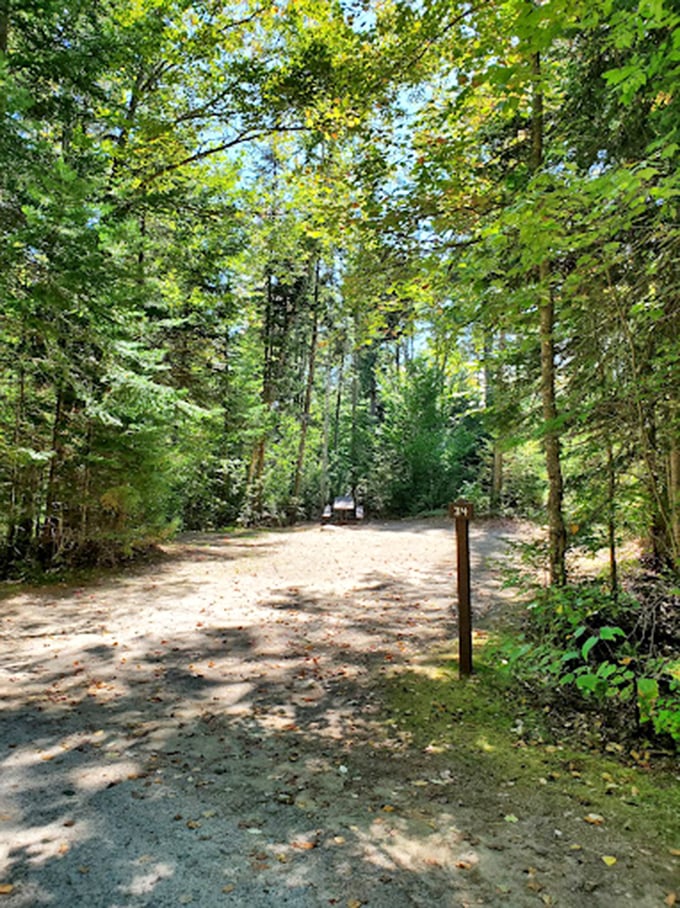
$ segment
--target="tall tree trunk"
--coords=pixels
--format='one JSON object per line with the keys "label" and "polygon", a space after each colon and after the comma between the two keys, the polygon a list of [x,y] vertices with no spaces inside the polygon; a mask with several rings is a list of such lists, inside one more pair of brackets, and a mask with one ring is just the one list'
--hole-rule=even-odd
{"label": "tall tree trunk", "polygon": [[498,514],[501,506],[503,482],[503,453],[500,443],[499,434],[495,424],[496,420],[495,406],[500,391],[502,394],[500,370],[492,367],[492,349],[493,345],[491,333],[484,331],[484,383],[485,387],[484,402],[486,410],[492,413],[492,423],[491,428],[492,440],[491,475],[489,494],[489,508],[491,514]]}
{"label": "tall tree trunk", "polygon": [[57,552],[60,543],[59,534],[59,520],[55,513],[57,476],[61,458],[62,446],[61,442],[64,396],[62,386],[57,386],[51,438],[51,455],[46,487],[44,516],[40,530],[40,534],[38,546],[39,550],[38,554],[43,566],[47,566]]}
{"label": "tall tree trunk", "polygon": [[252,453],[248,474],[248,497],[251,508],[251,514],[256,520],[261,517],[264,507],[264,467],[265,463],[267,434],[268,428],[267,424],[273,400],[273,274],[268,269],[266,279],[265,308],[263,326],[263,370],[261,394],[265,423]]}
{"label": "tall tree trunk", "polygon": [[322,459],[321,492],[322,502],[324,505],[329,502],[330,496],[329,463],[330,419],[330,407],[332,364],[330,357],[328,357],[326,369],[324,396]]}
{"label": "tall tree trunk", "polygon": [[610,569],[610,590],[614,599],[618,598],[618,571],[616,541],[616,475],[611,437],[607,434],[606,444],[607,448],[607,529]]}
{"label": "tall tree trunk", "polygon": [[[338,376],[336,395],[334,419],[334,433],[333,450],[336,456],[338,451],[339,443],[339,438],[340,422],[342,399],[344,378],[344,362],[345,354],[343,349],[341,355]],[[333,490],[334,495],[339,490]]]}
{"label": "tall tree trunk", "polygon": [[357,420],[358,414],[359,388],[359,352],[355,349],[352,356],[351,406],[351,434],[350,457],[350,492],[356,502],[356,490],[358,483],[358,474],[357,467],[359,444]]}
{"label": "tall tree trunk", "polygon": [[[672,548],[676,568],[680,568],[680,444],[678,440],[678,433],[679,429],[677,414],[671,424],[671,443],[669,455],[669,497],[671,513]],[[678,408],[677,403],[674,409],[676,413]]]}
{"label": "tall tree trunk", "polygon": [[7,54],[8,47],[9,25],[9,12],[10,0],[0,0],[0,53]]}
{"label": "tall tree trunk", "polygon": [[293,486],[293,492],[291,505],[293,509],[297,509],[300,495],[307,435],[310,416],[312,395],[314,382],[317,348],[318,328],[319,290],[319,281],[320,263],[317,257],[314,272],[314,281],[312,319],[312,330],[309,353],[307,376],[302,414],[301,419],[300,433]]}
{"label": "tall tree trunk", "polygon": [[[548,479],[549,568],[551,585],[562,585],[566,584],[566,530],[563,513],[563,483],[561,465],[561,449],[559,435],[555,426],[557,414],[555,383],[555,353],[554,340],[555,318],[554,302],[550,284],[551,269],[549,260],[545,259],[538,266],[538,292],[542,413],[546,429],[544,435],[544,446]],[[533,105],[531,131],[531,169],[535,175],[543,166],[544,121],[540,55],[537,51],[532,58],[533,84]]]}

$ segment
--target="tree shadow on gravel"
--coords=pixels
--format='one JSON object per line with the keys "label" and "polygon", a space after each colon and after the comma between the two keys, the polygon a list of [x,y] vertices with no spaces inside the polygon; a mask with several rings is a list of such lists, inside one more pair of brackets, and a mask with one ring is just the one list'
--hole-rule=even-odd
{"label": "tree shadow on gravel", "polygon": [[[423,595],[423,585],[372,572],[348,594],[332,597],[293,587],[275,589],[257,604],[257,617],[236,626],[197,611],[190,631],[174,632],[171,619],[161,633],[143,632],[123,643],[96,635],[98,616],[90,617],[90,635],[82,633],[85,613],[97,611],[112,591],[107,583],[83,593],[82,604],[64,602],[60,632],[24,640],[22,651],[7,653],[0,732],[0,883],[14,887],[2,900],[10,908],[46,905],[94,908],[160,908],[183,905],[265,908],[272,906],[398,906],[537,905],[536,892],[527,889],[526,861],[517,860],[518,843],[491,791],[484,794],[484,824],[472,792],[483,788],[486,769],[473,754],[456,768],[455,758],[416,748],[383,716],[379,678],[407,666],[414,652],[449,634],[439,626],[446,613]],[[192,587],[159,573],[155,580],[155,606],[169,605]],[[127,620],[134,624],[144,592],[141,588],[127,601]],[[612,890],[589,894],[589,905],[611,905]],[[562,877],[559,867],[546,870],[544,894]],[[577,891],[559,904],[581,906],[585,895]]]}

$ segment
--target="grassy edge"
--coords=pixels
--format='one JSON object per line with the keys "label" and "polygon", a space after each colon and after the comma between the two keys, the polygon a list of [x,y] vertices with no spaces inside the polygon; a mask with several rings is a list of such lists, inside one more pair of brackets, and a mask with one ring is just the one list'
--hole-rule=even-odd
{"label": "grassy edge", "polygon": [[482,762],[490,785],[509,785],[530,804],[538,797],[544,802],[574,802],[585,814],[597,814],[635,841],[672,854],[680,848],[680,769],[670,762],[644,766],[625,759],[623,754],[600,752],[572,741],[551,739],[544,713],[523,699],[479,646],[475,648],[475,673],[472,678],[459,680],[456,653],[440,653],[404,669],[396,668],[381,680],[387,712],[386,724],[415,747],[436,754],[455,750],[456,762],[475,766]]}

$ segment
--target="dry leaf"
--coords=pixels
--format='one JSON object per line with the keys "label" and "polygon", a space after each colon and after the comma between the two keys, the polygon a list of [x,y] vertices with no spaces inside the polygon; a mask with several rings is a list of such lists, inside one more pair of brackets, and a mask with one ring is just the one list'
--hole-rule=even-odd
{"label": "dry leaf", "polygon": [[382,806],[382,811],[390,813],[395,811],[395,807],[387,804]]}
{"label": "dry leaf", "polygon": [[669,908],[673,908],[677,903],[677,896],[675,892],[669,892],[664,901],[665,905],[669,906]]}
{"label": "dry leaf", "polygon": [[677,857],[680,857],[680,849],[674,848],[670,848],[669,851],[670,854]]}
{"label": "dry leaf", "polygon": [[617,863],[617,857],[610,855],[603,855],[602,860],[606,865],[610,867]]}
{"label": "dry leaf", "polygon": [[12,893],[15,887],[11,884],[0,884],[0,895],[8,895]]}
{"label": "dry leaf", "polygon": [[604,817],[598,814],[591,813],[583,817],[584,821],[592,825],[601,826],[604,822]]}
{"label": "dry leaf", "polygon": [[459,860],[455,862],[455,867],[459,869],[466,870],[470,870],[472,866],[470,862],[463,860]]}
{"label": "dry leaf", "polygon": [[356,899],[349,899],[347,903],[347,908],[361,908],[362,904],[364,903],[360,900]]}

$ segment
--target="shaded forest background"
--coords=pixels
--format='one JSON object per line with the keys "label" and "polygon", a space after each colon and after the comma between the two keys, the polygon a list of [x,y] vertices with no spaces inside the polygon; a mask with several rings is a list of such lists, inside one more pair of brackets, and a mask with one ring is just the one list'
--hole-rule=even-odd
{"label": "shaded forest background", "polygon": [[617,589],[617,546],[623,534],[641,535],[656,566],[677,567],[680,550],[679,276],[680,12],[665,0],[507,0],[499,3],[293,0],[224,4],[206,0],[0,0],[0,560],[4,575],[20,574],[28,566],[112,561],[178,530],[315,519],[329,498],[353,490],[370,514],[407,515],[436,510],[458,495],[471,499],[481,512],[535,516],[548,523],[545,558],[553,585],[563,585],[569,546],[609,546],[611,588]]}

